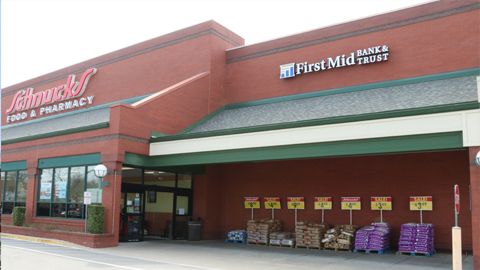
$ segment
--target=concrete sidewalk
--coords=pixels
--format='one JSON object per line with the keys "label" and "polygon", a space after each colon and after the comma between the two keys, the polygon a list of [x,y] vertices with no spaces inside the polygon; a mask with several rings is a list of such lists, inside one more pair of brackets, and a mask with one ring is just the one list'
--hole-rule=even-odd
{"label": "concrete sidewalk", "polygon": [[[55,240],[36,239],[28,237],[7,235],[2,235],[2,244],[7,243],[2,250],[7,249],[11,253],[14,248],[26,252],[30,251],[40,253],[36,258],[43,260],[51,254],[50,260],[57,260],[59,256],[68,255],[72,266],[77,264],[81,261],[90,260],[89,267],[104,267],[110,265],[139,269],[157,269],[158,265],[165,269],[199,269],[218,270],[222,269],[235,270],[255,269],[268,270],[288,270],[292,269],[301,270],[321,269],[336,270],[364,269],[379,270],[407,270],[418,269],[422,270],[445,269],[451,269],[451,255],[439,253],[431,257],[419,256],[398,255],[392,252],[381,255],[348,252],[344,251],[316,250],[298,249],[237,244],[229,244],[218,241],[206,241],[190,242],[186,241],[154,240],[140,242],[122,243],[117,247],[112,248],[94,249],[78,246]],[[473,261],[471,256],[466,256],[463,261],[465,270],[473,269]],[[34,261],[30,260],[33,268],[36,265]]]}
{"label": "concrete sidewalk", "polygon": [[[196,242],[160,240],[153,240],[144,242],[122,243],[116,248],[106,248],[98,251],[104,253],[153,260],[160,260],[168,262],[179,262],[207,268],[241,270],[249,269],[276,270],[298,269],[302,270],[313,269],[340,269],[344,270],[355,269],[401,270],[422,269],[451,269],[451,255],[443,253],[435,254],[433,257],[401,255],[391,252],[382,255],[374,254],[357,253],[342,251],[297,249],[281,247],[273,247],[239,244],[229,244],[218,241],[202,241]],[[465,270],[473,269],[473,256],[466,256],[463,261]]]}

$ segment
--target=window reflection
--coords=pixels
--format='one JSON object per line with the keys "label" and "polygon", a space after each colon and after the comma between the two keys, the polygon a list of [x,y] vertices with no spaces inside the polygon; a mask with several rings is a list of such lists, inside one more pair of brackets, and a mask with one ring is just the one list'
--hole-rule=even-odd
{"label": "window reflection", "polygon": [[93,204],[97,203],[101,203],[102,196],[101,187],[101,179],[95,176],[94,171],[94,166],[77,166],[73,167],[51,168],[41,170],[40,175],[40,180],[38,186],[37,216],[47,216],[69,218],[84,218],[84,209],[83,200],[85,191],[91,192]]}
{"label": "window reflection", "polygon": [[141,184],[142,174],[142,169],[136,168],[124,167],[122,170],[122,182],[125,183],[137,184]]}
{"label": "window reflection", "polygon": [[187,174],[179,174],[178,177],[178,188],[192,189],[192,176]]}
{"label": "window reflection", "polygon": [[16,202],[19,203],[25,203],[26,201],[27,182],[28,182],[27,172],[25,171],[20,171],[18,172],[17,187],[17,193]]}
{"label": "window reflection", "polygon": [[61,202],[66,202],[67,190],[68,172],[68,168],[57,168],[55,169],[54,180],[54,202],[58,203]]}
{"label": "window reflection", "polygon": [[27,173],[24,169],[19,171],[7,171],[1,173],[0,190],[1,214],[11,214],[15,206],[25,206],[26,196],[26,192],[28,180]]}
{"label": "window reflection", "polygon": [[165,187],[170,187],[174,188],[175,187],[175,183],[176,177],[175,173],[171,173],[160,171],[149,170],[145,170],[144,179],[145,186],[146,185],[153,185]]}
{"label": "window reflection", "polygon": [[72,167],[70,173],[69,199],[69,203],[83,203],[83,193],[85,189],[84,185],[85,181],[85,167]]}
{"label": "window reflection", "polygon": [[4,201],[7,202],[13,202],[15,198],[15,181],[17,172],[15,171],[11,171],[13,172],[6,172],[6,179],[5,186]]}

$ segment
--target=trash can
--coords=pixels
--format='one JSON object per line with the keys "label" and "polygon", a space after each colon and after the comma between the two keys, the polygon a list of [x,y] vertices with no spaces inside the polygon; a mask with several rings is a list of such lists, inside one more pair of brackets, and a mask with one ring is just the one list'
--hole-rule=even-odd
{"label": "trash can", "polygon": [[189,221],[188,224],[188,240],[191,241],[197,241],[201,240],[201,236],[202,222],[200,221]]}

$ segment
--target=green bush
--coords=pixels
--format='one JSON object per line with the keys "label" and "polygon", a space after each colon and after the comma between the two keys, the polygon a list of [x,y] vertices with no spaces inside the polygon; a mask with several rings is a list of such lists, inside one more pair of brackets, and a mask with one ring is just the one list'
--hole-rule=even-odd
{"label": "green bush", "polygon": [[24,207],[16,206],[18,207],[14,207],[12,215],[13,217],[13,225],[18,226],[24,226],[26,208]]}
{"label": "green bush", "polygon": [[103,206],[97,205],[88,205],[88,210],[87,230],[89,233],[98,234],[102,234],[104,231],[104,210]]}

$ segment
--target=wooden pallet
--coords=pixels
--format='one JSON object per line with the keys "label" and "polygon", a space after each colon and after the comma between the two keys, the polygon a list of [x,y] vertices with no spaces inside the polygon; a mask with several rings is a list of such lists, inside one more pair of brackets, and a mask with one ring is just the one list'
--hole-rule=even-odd
{"label": "wooden pallet", "polygon": [[343,251],[351,251],[351,249],[337,248],[324,247],[323,249],[326,250]]}
{"label": "wooden pallet", "polygon": [[372,253],[380,254],[384,254],[387,250],[385,249],[379,250],[363,249],[355,249],[352,251],[356,253],[359,252],[363,252],[367,254]]}
{"label": "wooden pallet", "polygon": [[426,252],[418,252],[402,251],[398,251],[397,253],[402,255],[419,256],[424,256],[429,257],[435,254],[435,252],[430,253]]}
{"label": "wooden pallet", "polygon": [[245,244],[246,242],[246,240],[237,240],[227,239],[226,238],[225,243],[234,243]]}
{"label": "wooden pallet", "polygon": [[312,249],[316,249],[320,250],[322,248],[318,247],[312,246],[299,245],[294,246],[297,248]]}
{"label": "wooden pallet", "polygon": [[252,245],[259,245],[268,246],[268,243],[260,242],[247,241],[247,244]]}
{"label": "wooden pallet", "polygon": [[276,244],[271,244],[268,246],[277,247],[290,248],[294,248],[295,246],[288,245]]}

